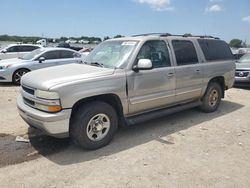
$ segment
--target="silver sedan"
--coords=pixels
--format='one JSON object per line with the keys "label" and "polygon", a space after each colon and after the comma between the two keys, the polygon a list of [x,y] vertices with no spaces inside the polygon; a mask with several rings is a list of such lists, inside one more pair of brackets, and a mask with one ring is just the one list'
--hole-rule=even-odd
{"label": "silver sedan", "polygon": [[15,84],[20,84],[21,77],[28,72],[31,71],[39,69],[48,67],[68,64],[75,63],[80,63],[82,62],[82,58],[81,54],[76,51],[70,49],[60,48],[42,48],[34,51],[26,55],[21,58],[17,58],[5,60],[1,60],[0,63],[0,82],[12,82]]}

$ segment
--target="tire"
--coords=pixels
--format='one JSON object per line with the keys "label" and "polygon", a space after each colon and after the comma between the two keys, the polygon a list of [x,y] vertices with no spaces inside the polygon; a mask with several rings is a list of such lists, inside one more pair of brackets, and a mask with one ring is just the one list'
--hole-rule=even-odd
{"label": "tire", "polygon": [[12,77],[12,82],[16,85],[20,85],[21,77],[27,73],[28,72],[30,71],[27,69],[19,69],[15,71]]}
{"label": "tire", "polygon": [[222,96],[222,90],[221,85],[215,82],[210,82],[212,83],[209,83],[207,90],[202,100],[202,106],[201,104],[200,109],[204,112],[208,113],[215,112],[218,108],[220,104]]}
{"label": "tire", "polygon": [[114,136],[116,132],[118,125],[118,120],[116,112],[112,106],[104,102],[91,102],[85,104],[76,110],[72,116],[70,126],[70,136],[74,143],[84,149],[90,150],[94,150],[105,146],[110,143]]}

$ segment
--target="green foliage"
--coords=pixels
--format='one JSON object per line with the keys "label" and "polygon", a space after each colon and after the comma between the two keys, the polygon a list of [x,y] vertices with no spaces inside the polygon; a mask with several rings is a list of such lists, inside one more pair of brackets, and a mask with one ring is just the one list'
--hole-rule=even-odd
{"label": "green foliage", "polygon": [[237,48],[243,47],[243,41],[239,39],[232,39],[229,44],[230,47]]}
{"label": "green foliage", "polygon": [[182,36],[189,37],[193,36],[192,35],[191,33],[186,33]]}
{"label": "green foliage", "polygon": [[103,41],[108,40],[111,38],[109,36],[105,36],[107,37],[104,37]]}
{"label": "green foliage", "polygon": [[40,37],[29,37],[17,36],[1,35],[0,36],[0,41],[9,41],[20,42],[27,43],[29,42],[34,43],[42,38]]}
{"label": "green foliage", "polygon": [[[37,41],[42,39],[42,37],[34,37],[18,36],[1,35],[0,36],[0,41],[11,41],[15,42],[30,43],[36,43]],[[85,36],[79,37],[63,37],[63,36],[57,39],[56,38],[56,42],[60,42],[65,41],[69,39],[78,40],[76,41],[83,40],[90,41],[90,43],[94,43],[96,41],[101,42],[102,40],[101,38],[97,37],[89,37]],[[53,39],[51,38],[45,38],[49,41],[53,41]]]}
{"label": "green foliage", "polygon": [[121,35],[117,35],[113,37],[116,38],[120,38],[125,37]]}

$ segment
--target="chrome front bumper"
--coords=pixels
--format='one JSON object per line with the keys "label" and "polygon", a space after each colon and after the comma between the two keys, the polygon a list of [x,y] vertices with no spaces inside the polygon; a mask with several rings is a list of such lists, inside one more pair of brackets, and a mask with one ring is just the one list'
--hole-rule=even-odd
{"label": "chrome front bumper", "polygon": [[17,107],[20,115],[24,120],[26,122],[31,126],[41,130],[45,132],[47,134],[56,137],[61,138],[70,136],[69,135],[69,125],[71,113],[72,109],[62,110],[61,112],[55,113],[49,113],[43,112],[28,106],[25,104],[21,95],[19,95],[17,99]]}

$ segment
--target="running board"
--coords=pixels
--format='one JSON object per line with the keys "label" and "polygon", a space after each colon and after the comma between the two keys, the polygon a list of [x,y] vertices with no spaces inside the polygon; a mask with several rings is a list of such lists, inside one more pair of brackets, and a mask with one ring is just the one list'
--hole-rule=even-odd
{"label": "running board", "polygon": [[127,125],[132,125],[140,123],[154,119],[156,119],[165,116],[181,111],[196,107],[201,105],[202,104],[201,101],[195,101],[195,102],[179,105],[163,109],[157,110],[150,112],[149,112],[142,114],[129,117],[125,117],[125,121]]}

